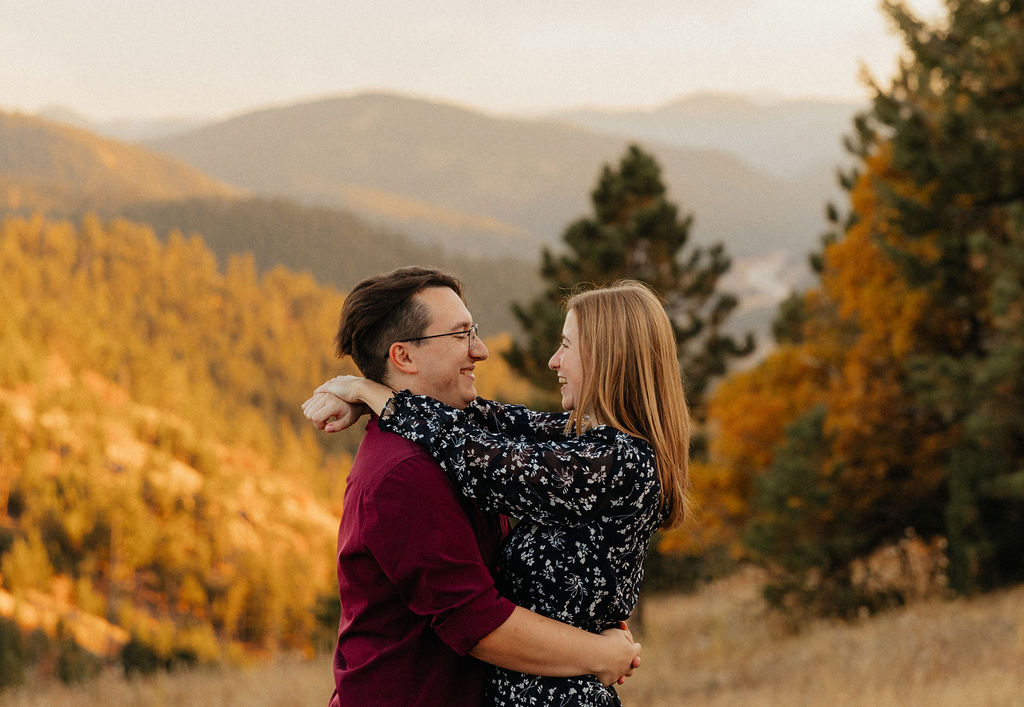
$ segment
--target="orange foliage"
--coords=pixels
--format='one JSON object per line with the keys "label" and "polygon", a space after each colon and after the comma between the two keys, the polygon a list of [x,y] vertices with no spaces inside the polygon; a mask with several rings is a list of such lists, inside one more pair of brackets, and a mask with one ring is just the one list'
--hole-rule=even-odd
{"label": "orange foliage", "polygon": [[[831,461],[822,470],[844,469],[840,485],[849,494],[836,503],[848,503],[855,509],[867,508],[883,495],[920,492],[935,486],[940,473],[934,456],[940,445],[916,432],[901,363],[914,351],[915,329],[929,300],[926,292],[912,289],[902,278],[880,242],[902,250],[909,247],[892,225],[877,195],[875,181],[880,178],[906,191],[889,169],[889,150],[884,147],[866,161],[868,168],[851,191],[851,202],[859,218],[842,237],[825,249],[820,288],[806,292],[803,303],[806,316],[800,343],[782,345],[756,368],[732,376],[718,387],[709,403],[709,464],[693,467],[693,492],[700,528],[685,540],[666,538],[665,548],[692,552],[714,544],[738,550],[738,533],[748,520],[756,479],[770,470],[777,444],[783,439],[786,427],[817,404],[826,405],[825,434],[830,444]],[[926,241],[916,252],[927,255],[931,247]]]}
{"label": "orange foliage", "polygon": [[755,479],[767,470],[772,462],[775,446],[782,438],[785,426],[806,410],[822,400],[831,364],[809,345],[781,347],[756,368],[733,375],[716,388],[709,405],[710,432],[709,463],[693,463],[690,474],[694,507],[692,526],[667,534],[660,549],[695,553],[708,546],[727,546],[734,555],[740,553],[738,531],[749,517]]}

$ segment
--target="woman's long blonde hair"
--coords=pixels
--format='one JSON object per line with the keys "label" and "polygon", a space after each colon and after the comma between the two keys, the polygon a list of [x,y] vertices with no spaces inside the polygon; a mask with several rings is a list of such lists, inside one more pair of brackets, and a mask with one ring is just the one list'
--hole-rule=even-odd
{"label": "woman's long blonde hair", "polygon": [[661,487],[661,506],[668,513],[662,527],[667,528],[681,524],[685,516],[690,434],[688,410],[684,394],[673,328],[659,298],[642,282],[623,280],[609,286],[577,293],[566,300],[565,309],[575,311],[579,329],[579,343],[583,375],[582,390],[568,421],[567,430],[580,434],[584,427],[583,412],[592,414],[594,424],[606,424],[648,442],[654,451]]}

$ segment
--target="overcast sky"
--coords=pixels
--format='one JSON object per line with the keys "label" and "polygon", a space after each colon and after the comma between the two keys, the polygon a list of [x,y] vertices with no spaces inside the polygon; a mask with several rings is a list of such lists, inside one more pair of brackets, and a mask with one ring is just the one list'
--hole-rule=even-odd
{"label": "overcast sky", "polygon": [[[879,80],[891,77],[900,46],[875,0],[576,0],[448,1],[384,0],[3,0],[0,4],[0,109],[32,112],[59,104],[94,118],[223,117],[256,108],[370,89],[382,89],[444,100],[497,113],[529,114],[577,106],[621,108],[652,107],[701,90],[864,101],[868,94],[857,76],[862,62]],[[943,0],[909,0],[922,17],[933,20],[942,16]]]}

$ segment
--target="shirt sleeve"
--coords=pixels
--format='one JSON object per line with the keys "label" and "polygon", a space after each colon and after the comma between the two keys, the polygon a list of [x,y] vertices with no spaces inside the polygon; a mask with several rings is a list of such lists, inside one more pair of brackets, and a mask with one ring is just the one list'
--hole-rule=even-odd
{"label": "shirt sleeve", "polygon": [[515,604],[497,594],[492,577],[483,559],[475,533],[448,480],[429,459],[412,458],[402,462],[384,476],[366,500],[366,521],[362,539],[412,613],[429,618],[430,624],[441,639],[459,654],[465,655],[485,636],[502,624],[512,613]]}
{"label": "shirt sleeve", "polygon": [[521,405],[512,405],[477,397],[477,400],[466,408],[467,419],[490,431],[502,433],[506,435],[535,441],[558,440],[566,439],[565,427],[568,420],[568,413],[556,413],[536,411]]}
{"label": "shirt sleeve", "polygon": [[391,399],[380,420],[380,427],[423,445],[453,479],[463,494],[476,500],[481,507],[546,524],[583,525],[610,511],[612,506],[627,506],[637,509],[650,505],[638,497],[647,489],[658,489],[651,450],[648,444],[607,426],[599,426],[578,437],[563,437],[557,440],[534,440],[491,431],[471,421],[467,414],[427,397],[401,392]]}

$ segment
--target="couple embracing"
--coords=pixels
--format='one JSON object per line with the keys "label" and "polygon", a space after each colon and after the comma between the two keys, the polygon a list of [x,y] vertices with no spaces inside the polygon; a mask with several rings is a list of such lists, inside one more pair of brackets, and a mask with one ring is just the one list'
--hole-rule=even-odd
{"label": "couple embracing", "polygon": [[432,268],[407,267],[366,280],[348,293],[336,338],[338,356],[350,355],[365,377],[341,376],[323,384],[302,408],[318,428],[337,432],[369,413],[366,431],[347,481],[338,540],[338,581],[342,612],[334,661],[335,689],[331,705],[618,705],[615,687],[639,665],[639,649],[624,623],[636,606],[647,546],[655,530],[679,525],[684,515],[690,426],[672,327],[659,299],[641,283],[628,281],[575,294],[567,302],[561,342],[548,363],[560,380],[563,413],[547,413],[476,397],[474,367],[489,356],[455,278]]}

